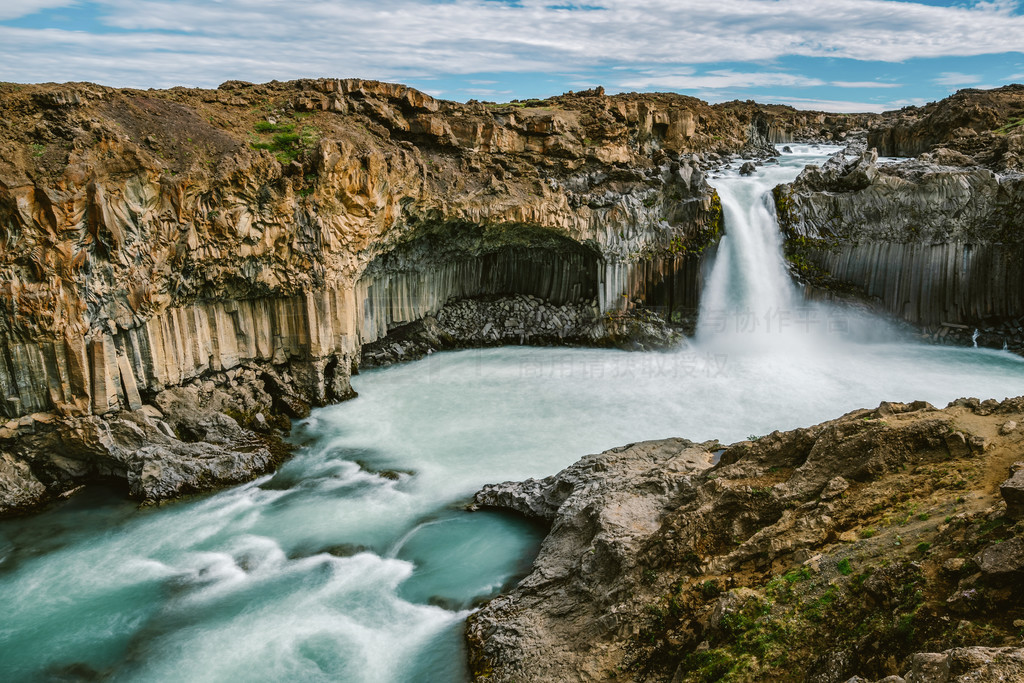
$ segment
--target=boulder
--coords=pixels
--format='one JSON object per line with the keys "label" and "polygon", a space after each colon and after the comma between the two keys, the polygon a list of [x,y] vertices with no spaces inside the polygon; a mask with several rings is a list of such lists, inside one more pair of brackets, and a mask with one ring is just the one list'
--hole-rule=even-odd
{"label": "boulder", "polygon": [[948,683],[950,676],[950,656],[945,653],[917,653],[911,657],[912,670],[904,676],[906,683]]}
{"label": "boulder", "polygon": [[1016,463],[1011,470],[1011,476],[1000,485],[1000,492],[1006,504],[1006,516],[1011,519],[1017,520],[1024,519],[1024,463]]}
{"label": "boulder", "polygon": [[992,580],[1001,581],[1015,580],[1024,577],[1024,537],[1017,536],[1001,543],[993,543],[975,556],[974,560],[985,577]]}

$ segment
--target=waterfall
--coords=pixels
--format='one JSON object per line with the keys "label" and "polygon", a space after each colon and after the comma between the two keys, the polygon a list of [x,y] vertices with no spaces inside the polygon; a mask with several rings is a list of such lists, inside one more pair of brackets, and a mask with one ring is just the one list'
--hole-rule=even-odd
{"label": "waterfall", "polygon": [[751,176],[741,176],[732,170],[710,181],[720,195],[724,217],[724,233],[701,298],[697,332],[698,341],[738,345],[744,348],[769,348],[792,343],[796,338],[792,333],[821,331],[831,322],[828,314],[819,307],[807,306],[789,274],[771,192],[773,186],[793,180],[807,163],[819,160],[838,150],[834,147],[794,146],[796,153],[780,155],[780,162],[760,166]]}

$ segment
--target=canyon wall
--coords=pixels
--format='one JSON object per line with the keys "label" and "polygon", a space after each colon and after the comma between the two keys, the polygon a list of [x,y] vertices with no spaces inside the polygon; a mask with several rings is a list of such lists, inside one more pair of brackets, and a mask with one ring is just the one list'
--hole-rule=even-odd
{"label": "canyon wall", "polygon": [[720,207],[703,171],[730,152],[768,153],[770,142],[798,135],[838,136],[862,121],[739,102],[715,106],[680,95],[605,95],[599,90],[511,104],[443,102],[406,87],[369,81],[325,79],[258,85],[230,81],[216,90],[129,91],[84,84],[0,87],[0,253],[4,314],[0,319],[0,414],[12,418],[52,411],[65,415],[101,414],[142,405],[162,390],[247,364],[287,368],[297,391],[316,404],[350,396],[348,378],[363,344],[380,339],[397,326],[437,313],[450,300],[491,295],[530,294],[555,303],[592,303],[596,315],[645,302],[675,311],[696,309],[703,253],[720,235]]}
{"label": "canyon wall", "polygon": [[996,345],[1020,346],[1018,319],[1024,315],[1024,234],[1020,219],[1024,206],[1024,176],[1016,172],[1000,173],[973,163],[962,165],[964,157],[946,149],[915,160],[879,165],[876,152],[864,152],[857,160],[835,156],[820,168],[808,167],[795,182],[775,189],[776,205],[790,260],[801,279],[813,286],[839,292],[854,292],[872,298],[891,314],[916,325],[935,330],[943,326],[952,330],[997,325],[1009,326],[991,340]]}

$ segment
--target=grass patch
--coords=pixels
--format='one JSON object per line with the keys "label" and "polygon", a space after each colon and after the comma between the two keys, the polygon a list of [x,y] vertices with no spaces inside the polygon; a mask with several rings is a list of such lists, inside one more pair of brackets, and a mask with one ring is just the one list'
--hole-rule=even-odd
{"label": "grass patch", "polygon": [[1001,127],[992,131],[998,134],[1007,134],[1014,131],[1016,129],[1024,129],[1024,116],[1022,118],[1012,121]]}
{"label": "grass patch", "polygon": [[293,132],[295,128],[295,124],[291,123],[271,123],[273,122],[263,120],[256,123],[254,129],[259,133],[289,133]]}
{"label": "grass patch", "polygon": [[[258,121],[254,127],[257,133],[262,135],[250,141],[250,148],[258,150],[266,150],[274,153],[280,163],[285,164],[295,160],[301,155],[312,148],[318,142],[320,135],[319,130],[312,126],[304,125],[296,132],[296,123],[272,123],[268,121]],[[263,136],[271,135],[269,141]]]}

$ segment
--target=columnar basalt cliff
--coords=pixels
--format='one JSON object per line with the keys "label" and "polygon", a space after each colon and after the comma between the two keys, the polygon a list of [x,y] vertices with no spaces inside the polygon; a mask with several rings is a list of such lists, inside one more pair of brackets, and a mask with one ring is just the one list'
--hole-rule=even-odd
{"label": "columnar basalt cliff", "polygon": [[[997,347],[1024,348],[1020,327],[1024,311],[1024,164],[1024,86],[1009,86],[993,91],[966,91],[916,112],[902,112],[888,117],[868,138],[880,149],[835,156],[820,167],[808,167],[794,183],[775,188],[776,205],[793,271],[807,283],[828,290],[860,294],[876,300],[888,313],[925,328],[934,337],[969,338],[975,327],[987,330],[978,343]],[[921,155],[899,163],[878,163],[877,152]]]}
{"label": "columnar basalt cliff", "polygon": [[887,311],[913,323],[927,326],[947,323],[975,325],[990,319],[1003,320],[1024,315],[1024,236],[1019,217],[1024,209],[1024,176],[1017,174],[1000,175],[984,168],[941,165],[929,160],[916,160],[893,165],[878,165],[875,152],[865,152],[855,161],[836,156],[820,168],[809,168],[792,184],[775,188],[776,204],[790,255],[807,279],[818,285],[849,285],[881,301]]}
{"label": "columnar basalt cliff", "polygon": [[[469,298],[529,295],[556,306],[589,307],[594,317],[642,303],[666,308],[670,317],[696,309],[702,255],[721,233],[721,210],[703,171],[733,152],[771,153],[770,143],[798,136],[840,138],[872,117],[841,117],[738,102],[712,107],[694,98],[672,95],[606,95],[600,90],[509,104],[443,102],[406,87],[369,81],[325,79],[258,85],[229,81],[216,90],[128,91],[83,84],[0,87],[0,264],[4,311],[0,319],[0,413],[12,419],[0,430],[0,440],[52,428],[53,419],[137,410],[171,388],[189,385],[205,406],[217,389],[232,389],[237,411],[264,419],[282,402],[321,404],[350,397],[349,376],[364,346],[413,321],[437,314],[447,303]],[[258,390],[239,398],[229,375],[243,371],[255,376]]]}

